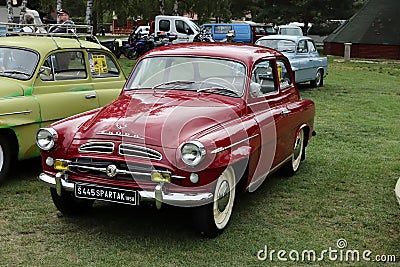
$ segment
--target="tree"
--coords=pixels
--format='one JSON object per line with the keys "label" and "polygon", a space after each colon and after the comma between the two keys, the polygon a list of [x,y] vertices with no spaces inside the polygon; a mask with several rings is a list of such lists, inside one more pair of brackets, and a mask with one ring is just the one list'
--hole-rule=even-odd
{"label": "tree", "polygon": [[[62,9],[62,0],[57,0],[56,10],[58,10]],[[57,23],[60,23],[60,20],[58,16],[57,17]]]}
{"label": "tree", "polygon": [[24,15],[26,12],[26,6],[28,1],[27,0],[23,0],[21,5],[20,18],[20,23],[23,21]]}
{"label": "tree", "polygon": [[93,1],[91,0],[87,0],[86,18],[86,24],[88,25],[92,25],[92,15]]}
{"label": "tree", "polygon": [[317,0],[254,0],[254,8],[252,12],[255,21],[262,22],[272,22],[276,24],[284,24],[295,21],[301,22],[305,25],[309,25],[309,23],[317,23],[331,19],[348,19],[363,2],[363,0],[343,0],[339,1],[335,0],[327,0],[323,1]]}
{"label": "tree", "polygon": [[13,10],[12,4],[12,0],[7,0],[7,4],[8,16],[8,22],[11,23],[12,23],[14,19]]}

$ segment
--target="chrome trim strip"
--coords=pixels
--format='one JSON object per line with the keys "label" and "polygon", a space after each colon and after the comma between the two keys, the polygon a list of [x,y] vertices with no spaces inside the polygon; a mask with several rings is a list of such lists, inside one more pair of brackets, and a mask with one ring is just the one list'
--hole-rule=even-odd
{"label": "chrome trim strip", "polygon": [[96,133],[97,135],[114,136],[130,138],[141,139],[139,140],[144,140],[144,138],[139,136],[140,135],[134,134],[136,135],[132,135],[128,133],[112,132],[100,132]]}
{"label": "chrome trim strip", "polygon": [[214,150],[209,153],[214,154],[215,154],[223,151],[233,147],[239,144],[247,141],[253,138],[258,136],[260,134],[256,134],[256,135],[251,136],[240,141],[234,143],[230,145],[225,147],[221,147]]}
{"label": "chrome trim strip", "polygon": [[8,113],[4,113],[0,114],[0,116],[15,115],[23,114],[24,115],[28,115],[32,113],[32,110],[25,110],[27,111],[12,112]]}
{"label": "chrome trim strip", "polygon": [[[81,153],[95,153],[112,154],[114,151],[114,147],[115,149],[114,143],[110,142],[89,142],[82,144],[78,149],[78,151]],[[91,149],[92,148],[102,148],[108,150],[112,150],[108,152],[101,151],[99,151],[83,150],[87,147]],[[112,146],[109,146],[110,145]]]}
{"label": "chrome trim strip", "polygon": [[[160,201],[171,205],[182,206],[194,206],[206,204],[212,202],[214,196],[213,193],[199,193],[187,192],[177,193],[167,192],[163,186],[159,184],[153,191],[137,191],[140,195],[142,201]],[[54,188],[56,187],[56,177],[43,173],[41,173],[38,178],[43,182]],[[63,177],[59,177],[60,181],[59,185],[61,185],[62,189],[66,191],[73,192],[75,187],[75,183],[71,182],[67,182]]]}
{"label": "chrome trim strip", "polygon": [[[102,168],[87,166],[80,165],[74,164],[69,164],[69,167],[83,169],[95,171],[98,171],[107,174],[107,168]],[[147,176],[151,177],[151,173],[134,171],[129,171],[116,169],[116,175],[120,174],[131,175],[138,175]],[[183,176],[171,175],[171,178],[176,179],[185,179],[187,178]],[[168,171],[163,171],[153,170],[156,171],[164,173],[167,173],[172,174]]]}

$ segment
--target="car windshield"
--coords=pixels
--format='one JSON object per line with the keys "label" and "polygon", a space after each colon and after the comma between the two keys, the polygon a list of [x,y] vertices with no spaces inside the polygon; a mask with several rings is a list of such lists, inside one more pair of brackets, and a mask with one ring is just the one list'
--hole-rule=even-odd
{"label": "car windshield", "polygon": [[27,50],[15,48],[4,47],[0,47],[0,76],[7,77],[23,80],[27,80],[31,78],[35,70],[39,57],[35,52]]}
{"label": "car windshield", "polygon": [[241,63],[234,61],[214,58],[169,56],[167,57],[151,57],[141,60],[136,67],[135,70],[127,84],[126,90],[138,90],[142,89],[165,90],[189,90],[208,93],[222,94],[235,97],[239,97],[243,95],[246,73],[245,66]]}
{"label": "car windshield", "polygon": [[290,40],[276,39],[265,39],[261,40],[257,40],[256,44],[259,45],[270,48],[275,49],[281,52],[295,52],[296,44],[295,42]]}

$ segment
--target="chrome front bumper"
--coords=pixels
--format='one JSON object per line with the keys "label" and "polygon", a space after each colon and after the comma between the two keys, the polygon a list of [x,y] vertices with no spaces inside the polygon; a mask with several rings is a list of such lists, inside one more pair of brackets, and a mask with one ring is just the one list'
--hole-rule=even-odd
{"label": "chrome front bumper", "polygon": [[[140,195],[140,201],[150,201],[155,202],[157,208],[161,208],[162,203],[177,206],[188,207],[192,207],[207,204],[213,201],[213,193],[174,193],[165,191],[164,183],[160,183],[155,186],[154,191],[137,191]],[[65,174],[59,173],[55,176],[49,175],[42,172],[39,176],[39,180],[47,184],[51,187],[56,188],[57,193],[61,195],[63,190],[73,192],[75,188],[75,183],[67,181]]]}

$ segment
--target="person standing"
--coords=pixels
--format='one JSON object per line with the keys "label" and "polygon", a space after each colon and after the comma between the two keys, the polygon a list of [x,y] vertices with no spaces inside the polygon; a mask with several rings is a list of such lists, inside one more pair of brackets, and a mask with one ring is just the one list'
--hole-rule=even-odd
{"label": "person standing", "polygon": [[69,19],[69,13],[68,11],[64,9],[61,9],[57,11],[57,15],[59,18],[61,25],[54,26],[48,31],[51,33],[71,33],[76,32],[74,31],[76,30],[69,25],[74,25],[74,23],[73,21]]}
{"label": "person standing", "polygon": [[21,32],[32,33],[37,32],[37,29],[34,24],[34,19],[33,15],[29,14],[30,13],[25,13],[24,15],[23,24],[27,24],[19,31]]}

